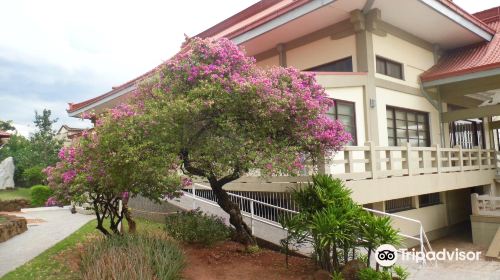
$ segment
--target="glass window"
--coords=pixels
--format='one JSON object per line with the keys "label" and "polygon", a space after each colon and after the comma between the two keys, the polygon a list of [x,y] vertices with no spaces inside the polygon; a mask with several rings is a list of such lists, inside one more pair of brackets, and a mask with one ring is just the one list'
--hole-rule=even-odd
{"label": "glass window", "polygon": [[355,114],[355,103],[341,100],[334,100],[334,106],[332,106],[327,114],[331,118],[340,121],[344,126],[345,130],[351,134],[353,140],[347,144],[350,145],[356,145],[357,143],[356,127]]}
{"label": "glass window", "polygon": [[325,72],[353,72],[353,70],[352,57],[348,57],[343,59],[342,59],[331,62],[321,65],[317,66],[304,70],[304,71]]}
{"label": "glass window", "polygon": [[389,145],[396,146],[404,145],[408,142],[413,146],[430,146],[428,124],[428,113],[421,112],[388,106],[386,111],[387,115],[387,124]]}
{"label": "glass window", "polygon": [[419,198],[419,207],[424,207],[429,206],[436,205],[441,203],[440,197],[440,193],[429,193],[431,194],[420,195]]}
{"label": "glass window", "polygon": [[391,213],[403,211],[412,209],[413,208],[412,203],[412,197],[406,197],[404,198],[396,199],[385,201],[385,208],[386,212]]}
{"label": "glass window", "polygon": [[376,59],[376,69],[377,73],[393,77],[399,79],[403,79],[403,68],[402,64],[394,61],[388,60],[388,59],[377,56]]}

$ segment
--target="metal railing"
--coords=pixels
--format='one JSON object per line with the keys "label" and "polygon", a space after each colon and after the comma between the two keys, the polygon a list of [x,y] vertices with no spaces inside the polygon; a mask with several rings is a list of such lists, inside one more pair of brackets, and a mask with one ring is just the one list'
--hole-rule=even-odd
{"label": "metal railing", "polygon": [[[414,236],[406,234],[399,232],[398,234],[403,237],[406,238],[418,241],[420,250],[420,252],[426,253],[433,251],[429,241],[422,224],[421,221],[414,219],[394,214],[384,212],[372,209],[366,208],[362,208],[365,210],[372,213],[379,215],[388,216],[392,218],[392,219],[396,219],[408,221],[417,224],[419,228],[419,232],[418,236]],[[426,262],[426,258],[421,259],[425,265]]]}
{"label": "metal railing", "polygon": [[[280,229],[284,229],[279,222],[279,217],[284,216],[292,216],[300,212],[297,211],[278,206],[253,198],[251,198],[231,192],[227,192],[231,200],[239,205],[243,216],[250,219],[250,226],[253,234],[255,229],[254,221],[258,221]],[[419,228],[419,234],[414,236],[400,232],[398,234],[405,238],[418,241],[419,245],[420,251],[426,253],[433,250],[431,246],[423,227],[422,223],[418,220],[413,219],[398,215],[367,208],[362,208],[366,211],[379,215],[388,216],[394,219],[400,219],[417,224]],[[202,202],[213,206],[220,207],[217,203],[217,199],[210,187],[194,182],[190,189],[185,189],[183,190],[186,196],[192,198],[192,209],[197,209],[197,202]],[[282,199],[291,200],[290,196],[286,197],[282,195]],[[280,205],[293,205],[282,201]],[[425,264],[425,259],[423,261]]]}

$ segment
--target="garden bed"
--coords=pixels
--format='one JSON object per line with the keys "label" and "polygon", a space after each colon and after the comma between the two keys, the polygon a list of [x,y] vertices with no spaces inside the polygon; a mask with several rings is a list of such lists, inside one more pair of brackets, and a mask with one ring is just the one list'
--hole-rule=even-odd
{"label": "garden bed", "polygon": [[285,255],[281,253],[267,249],[261,249],[259,252],[251,254],[247,253],[241,244],[230,241],[226,241],[212,247],[204,247],[193,245],[183,245],[187,265],[183,273],[184,278],[190,280],[202,279],[209,280],[227,280],[231,279],[248,280],[275,279],[287,279],[296,280],[308,279],[315,273],[315,268],[313,263],[310,258],[295,257],[293,256],[289,257],[289,267],[287,268],[285,262]]}
{"label": "garden bed", "polygon": [[0,242],[3,242],[8,240],[13,237],[26,231],[27,229],[27,222],[25,218],[21,217],[6,215],[0,215]]}

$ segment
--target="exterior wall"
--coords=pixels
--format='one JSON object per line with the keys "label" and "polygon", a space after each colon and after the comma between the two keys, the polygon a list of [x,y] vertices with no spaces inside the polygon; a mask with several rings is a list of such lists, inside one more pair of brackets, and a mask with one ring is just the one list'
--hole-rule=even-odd
{"label": "exterior wall", "polygon": [[279,58],[277,55],[257,62],[257,66],[264,68],[272,66],[279,66]]}
{"label": "exterior wall", "polygon": [[[427,232],[434,231],[444,227],[447,225],[446,216],[446,206],[443,204],[436,205],[405,211],[395,213],[395,214],[409,218],[415,219],[421,221],[424,229]],[[398,219],[393,219],[393,223],[392,223],[394,227],[400,229],[402,233],[414,236],[419,234],[419,228],[417,224],[412,222],[407,221]]]}
{"label": "exterior wall", "polygon": [[387,124],[386,113],[386,108],[388,105],[398,107],[420,111],[429,113],[429,118],[431,141],[431,145],[436,144],[440,144],[440,136],[441,138],[439,123],[439,113],[428,100],[423,97],[400,92],[383,88],[377,87],[376,92],[377,108],[379,124],[378,128],[379,132],[379,142],[381,146],[388,146]]}
{"label": "exterior wall", "polygon": [[434,54],[430,51],[401,39],[390,34],[383,37],[375,35],[373,37],[374,54],[403,64],[404,81],[381,74],[375,74],[376,77],[407,85],[412,87],[419,88],[419,75],[434,65]]}
{"label": "exterior wall", "polygon": [[353,70],[356,71],[356,49],[355,36],[351,35],[337,40],[332,40],[329,36],[312,42],[306,45],[302,46],[286,51],[287,62],[287,66],[292,66],[302,70],[337,60],[351,56],[353,57]]}

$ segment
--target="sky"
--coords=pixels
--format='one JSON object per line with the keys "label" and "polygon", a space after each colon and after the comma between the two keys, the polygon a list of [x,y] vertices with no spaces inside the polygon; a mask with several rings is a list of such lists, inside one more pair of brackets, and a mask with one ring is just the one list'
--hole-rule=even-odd
{"label": "sky", "polygon": [[[236,1],[222,0],[192,0],[176,1],[154,0],[133,1],[121,0],[70,0],[18,0],[14,1],[0,0],[0,120],[13,120],[18,132],[26,136],[34,130],[33,120],[35,110],[51,109],[54,117],[59,119],[55,129],[64,124],[76,127],[89,127],[89,122],[68,117],[66,111],[69,102],[79,102],[107,92],[114,86],[124,83],[150,70],[176,53],[184,39],[184,35],[193,36],[256,2],[255,0],[240,0]],[[500,0],[455,0],[461,7],[472,13],[496,6],[500,6]]]}

